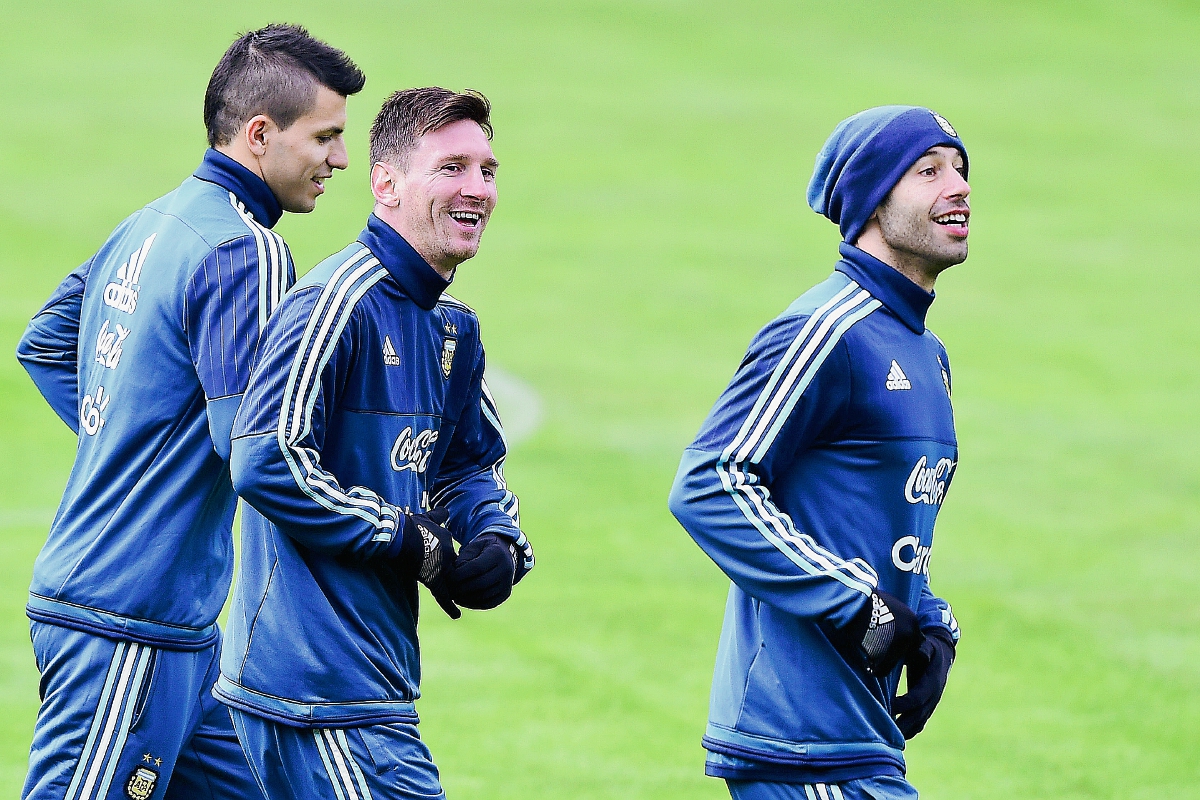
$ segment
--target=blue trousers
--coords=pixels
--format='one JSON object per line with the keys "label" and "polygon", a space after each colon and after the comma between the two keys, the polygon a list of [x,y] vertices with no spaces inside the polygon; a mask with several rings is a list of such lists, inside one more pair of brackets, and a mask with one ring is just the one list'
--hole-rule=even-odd
{"label": "blue trousers", "polygon": [[31,633],[36,661],[41,675],[40,692],[42,700],[35,727],[22,800],[262,800],[235,735],[228,711],[209,694],[219,669],[219,643],[200,651],[170,651],[124,641],[117,641],[45,623],[32,622]]}
{"label": "blue trousers", "polygon": [[280,724],[231,708],[234,725],[262,793],[272,800],[445,800],[439,774],[428,749],[421,740],[416,726],[409,724],[374,725],[357,728],[299,728]]}
{"label": "blue trousers", "polygon": [[842,782],[838,784],[808,784],[774,783],[728,780],[727,784],[733,800],[916,800],[919,794],[905,779],[897,777],[877,777]]}

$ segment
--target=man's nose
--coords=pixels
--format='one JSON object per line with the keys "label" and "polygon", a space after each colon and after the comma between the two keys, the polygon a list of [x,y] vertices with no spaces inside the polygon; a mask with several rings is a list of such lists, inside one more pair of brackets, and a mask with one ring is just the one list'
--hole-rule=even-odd
{"label": "man's nose", "polygon": [[951,170],[951,176],[949,179],[949,183],[945,190],[944,194],[948,197],[955,197],[966,198],[970,193],[970,187],[963,175],[956,170]]}
{"label": "man's nose", "polygon": [[348,155],[343,138],[339,135],[333,142],[326,160],[331,168],[345,170],[348,166]]}
{"label": "man's nose", "polygon": [[460,193],[466,196],[478,198],[482,198],[486,196],[488,192],[488,183],[484,178],[483,173],[481,168],[469,169],[463,183],[460,188]]}

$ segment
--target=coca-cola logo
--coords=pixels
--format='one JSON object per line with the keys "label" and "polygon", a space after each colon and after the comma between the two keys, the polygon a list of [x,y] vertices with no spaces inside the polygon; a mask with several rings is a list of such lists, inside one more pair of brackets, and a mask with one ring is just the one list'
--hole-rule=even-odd
{"label": "coca-cola logo", "polygon": [[955,461],[949,458],[942,458],[933,466],[928,466],[928,459],[924,456],[920,456],[905,484],[904,495],[907,503],[914,504],[940,505],[944,498],[951,473],[955,466]]}
{"label": "coca-cola logo", "polygon": [[418,432],[414,436],[412,426],[404,429],[397,438],[391,451],[390,458],[391,467],[397,472],[409,470],[419,473],[425,473],[435,444],[438,440],[439,432],[431,429]]}

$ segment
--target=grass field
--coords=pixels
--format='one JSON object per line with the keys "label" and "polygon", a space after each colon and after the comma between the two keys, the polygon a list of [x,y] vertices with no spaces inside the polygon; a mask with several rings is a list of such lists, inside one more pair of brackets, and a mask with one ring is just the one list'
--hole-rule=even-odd
{"label": "grass field", "polygon": [[[953,603],[965,633],[949,689],[934,721],[909,747],[910,777],[928,799],[1200,798],[1200,338],[1197,252],[1200,248],[1200,11],[1194,2],[997,2],[939,6],[906,2],[486,2],[473,5],[341,2],[3,3],[0,92],[9,122],[0,157],[0,352],[10,354],[26,322],[64,274],[88,256],[125,214],[179,184],[205,147],[199,107],[211,67],[236,32],[276,20],[297,21],[351,54],[369,75],[366,91],[349,102],[350,170],[334,178],[316,213],[280,223],[302,269],[351,240],[368,212],[366,127],[391,89],[430,84],[483,89],[494,102],[501,200],[479,257],[462,268],[454,293],[480,311],[490,359],[537,388],[547,411],[542,429],[514,449],[507,469],[540,565],[505,608],[452,623],[430,612],[421,626],[426,670],[423,728],[453,798],[722,798],[723,785],[702,777],[701,734],[726,582],[669,516],[664,501],[678,457],[758,327],[831,270],[838,234],[803,204],[812,158],[837,120],[872,104],[917,102],[937,109],[957,127],[971,151],[972,258],[942,277],[930,321],[952,356],[962,463],[941,518],[933,561],[934,588]],[[23,607],[30,572],[72,461],[73,441],[9,354],[0,363],[0,795],[17,797],[38,699]]]}

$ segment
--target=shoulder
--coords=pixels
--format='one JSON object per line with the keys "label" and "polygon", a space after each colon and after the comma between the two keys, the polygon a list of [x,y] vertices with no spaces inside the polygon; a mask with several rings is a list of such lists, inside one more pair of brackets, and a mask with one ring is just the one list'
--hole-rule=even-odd
{"label": "shoulder", "polygon": [[930,329],[926,328],[925,335],[931,338],[935,344],[938,352],[941,357],[948,360],[948,351],[943,341]]}
{"label": "shoulder", "polygon": [[178,188],[148,205],[145,209],[161,216],[164,224],[191,231],[207,253],[217,248],[245,246],[260,253],[263,258],[277,257],[287,248],[281,235],[255,220],[233,193],[224,188],[190,176]]}
{"label": "shoulder", "polygon": [[477,334],[479,329],[479,323],[477,314],[471,307],[447,293],[443,293],[439,299],[436,308],[438,312],[446,323],[453,325],[455,330],[460,334]]}
{"label": "shoulder", "polygon": [[348,319],[364,314],[362,300],[370,290],[388,275],[387,271],[364,245],[355,241],[342,250],[326,258],[298,280],[281,301],[278,313],[291,319],[317,317],[319,321],[312,323],[316,334],[332,330],[342,331]]}
{"label": "shoulder", "polygon": [[797,351],[796,355],[807,353],[815,355],[839,344],[857,324],[868,317],[882,305],[871,293],[841,272],[834,272],[830,277],[810,289],[790,304],[786,310],[761,329],[751,347],[782,347]]}
{"label": "shoulder", "polygon": [[341,250],[329,256],[320,262],[296,282],[293,293],[315,289],[334,295],[346,296],[355,293],[356,288],[364,290],[378,281],[388,273],[366,246],[356,241],[351,243]]}

